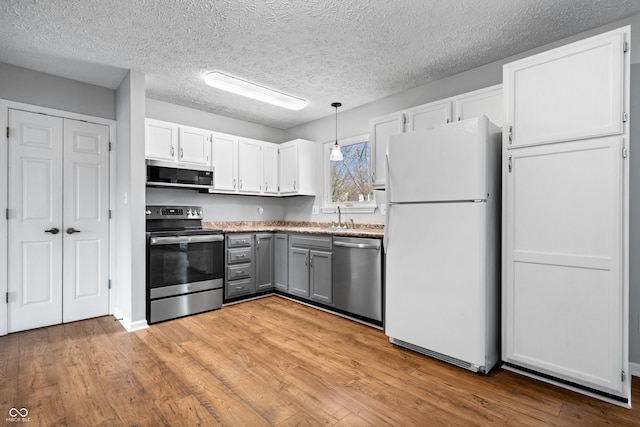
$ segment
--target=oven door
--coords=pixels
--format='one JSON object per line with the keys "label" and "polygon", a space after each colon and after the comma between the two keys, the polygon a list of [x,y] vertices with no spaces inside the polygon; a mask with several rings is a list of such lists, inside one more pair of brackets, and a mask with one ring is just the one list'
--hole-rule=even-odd
{"label": "oven door", "polygon": [[148,282],[151,299],[160,298],[189,292],[193,292],[222,287],[224,270],[224,236],[220,234],[206,235],[164,236],[157,237],[152,234],[149,238],[148,259]]}

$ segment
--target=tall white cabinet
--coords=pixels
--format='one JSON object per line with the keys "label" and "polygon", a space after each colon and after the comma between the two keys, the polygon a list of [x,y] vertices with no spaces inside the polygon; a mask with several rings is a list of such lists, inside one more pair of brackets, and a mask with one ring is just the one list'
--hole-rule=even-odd
{"label": "tall white cabinet", "polygon": [[624,405],[629,405],[631,380],[628,367],[628,212],[629,76],[629,56],[627,46],[630,28],[626,27],[505,65],[503,78],[505,110],[503,133],[503,268],[502,322],[503,340],[502,356],[506,368]]}

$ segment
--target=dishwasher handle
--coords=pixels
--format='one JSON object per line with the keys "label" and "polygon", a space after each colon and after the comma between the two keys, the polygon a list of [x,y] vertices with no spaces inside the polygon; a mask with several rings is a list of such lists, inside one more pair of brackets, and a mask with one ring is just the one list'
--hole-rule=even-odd
{"label": "dishwasher handle", "polygon": [[352,243],[337,241],[333,241],[333,245],[337,247],[341,247],[359,249],[373,249],[378,250],[380,249],[380,245],[379,243],[375,244],[366,244]]}

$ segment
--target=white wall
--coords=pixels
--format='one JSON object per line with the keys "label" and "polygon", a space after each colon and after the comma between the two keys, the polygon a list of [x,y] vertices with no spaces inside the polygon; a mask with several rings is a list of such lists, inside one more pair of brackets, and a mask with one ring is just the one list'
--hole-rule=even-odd
{"label": "white wall", "polygon": [[0,99],[5,99],[45,107],[115,120],[116,116],[115,91],[110,89],[92,85],[36,71],[0,62]]}
{"label": "white wall", "polygon": [[116,256],[117,262],[117,273],[115,286],[116,300],[115,313],[118,318],[122,318],[123,325],[130,331],[146,326],[146,285],[145,254],[146,250],[145,229],[145,186],[144,145],[145,89],[144,74],[132,70],[126,75],[117,91],[117,144],[115,148],[117,162],[115,219],[117,230]]}

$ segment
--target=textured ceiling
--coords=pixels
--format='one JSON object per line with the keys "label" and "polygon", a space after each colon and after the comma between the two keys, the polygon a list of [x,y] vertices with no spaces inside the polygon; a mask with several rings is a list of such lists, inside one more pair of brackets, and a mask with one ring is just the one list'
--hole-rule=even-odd
{"label": "textured ceiling", "polygon": [[[397,0],[239,0],[186,0],[176,1],[140,0],[1,0],[0,5],[0,61],[110,88],[116,88],[129,68],[146,73],[147,95],[152,98],[283,129],[333,114],[332,101],[342,101],[344,110],[503,58],[640,12],[640,0]],[[201,77],[214,69],[311,101],[305,109],[294,112],[222,92],[204,85]]]}

